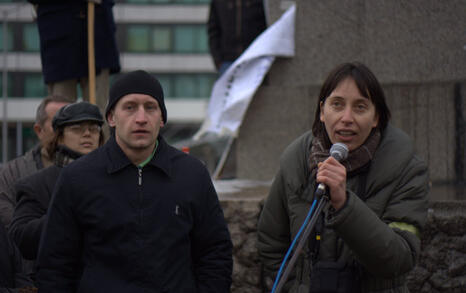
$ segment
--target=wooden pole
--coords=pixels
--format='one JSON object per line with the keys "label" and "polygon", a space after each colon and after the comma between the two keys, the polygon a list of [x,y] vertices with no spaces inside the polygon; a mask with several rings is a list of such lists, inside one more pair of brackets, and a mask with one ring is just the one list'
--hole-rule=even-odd
{"label": "wooden pole", "polygon": [[231,135],[228,139],[227,143],[224,150],[223,151],[219,161],[213,173],[212,177],[214,180],[218,180],[219,179],[224,167],[234,141],[235,141],[235,136]]}
{"label": "wooden pole", "polygon": [[88,28],[88,70],[89,92],[89,102],[96,105],[96,82],[95,63],[94,40],[94,27],[95,7],[93,2],[88,2],[88,16],[87,20]]}

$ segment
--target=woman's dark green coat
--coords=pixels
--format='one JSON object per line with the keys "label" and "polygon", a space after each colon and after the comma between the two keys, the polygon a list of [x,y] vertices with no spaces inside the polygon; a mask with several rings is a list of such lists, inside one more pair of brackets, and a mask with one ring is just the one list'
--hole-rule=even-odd
{"label": "woman's dark green coat", "polygon": [[[400,130],[389,125],[385,131],[366,175],[357,175],[347,179],[347,201],[342,209],[336,212],[329,209],[325,211],[326,220],[318,260],[353,262],[355,259],[361,268],[360,273],[362,292],[408,292],[404,277],[414,266],[420,250],[420,241],[419,234],[425,224],[427,212],[428,174],[426,164],[415,155],[413,145],[408,136]],[[285,151],[280,160],[280,169],[274,180],[270,193],[260,217],[258,228],[258,245],[260,257],[266,271],[271,276],[275,276],[288,247],[300,228],[311,206],[315,182],[306,182],[310,172],[308,166],[312,136],[309,131],[292,143]],[[305,245],[305,252],[298,260],[292,276],[285,287],[291,292],[309,292],[310,278],[310,268],[309,245]],[[356,193],[365,176],[365,191]],[[311,188],[305,189],[309,183]]]}

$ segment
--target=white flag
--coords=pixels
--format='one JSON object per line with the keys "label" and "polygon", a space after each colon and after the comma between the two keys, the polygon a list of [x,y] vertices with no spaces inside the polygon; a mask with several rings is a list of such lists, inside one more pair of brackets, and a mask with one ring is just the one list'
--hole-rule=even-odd
{"label": "white flag", "polygon": [[221,135],[231,135],[236,136],[238,128],[241,124],[247,109],[253,96],[276,57],[290,57],[294,56],[295,47],[294,44],[294,36],[295,16],[296,6],[292,5],[276,22],[256,38],[256,39],[248,48],[228,69],[216,82],[213,87],[207,111],[207,116],[199,131],[195,134],[194,139],[200,138],[204,133],[209,132],[215,133]]}

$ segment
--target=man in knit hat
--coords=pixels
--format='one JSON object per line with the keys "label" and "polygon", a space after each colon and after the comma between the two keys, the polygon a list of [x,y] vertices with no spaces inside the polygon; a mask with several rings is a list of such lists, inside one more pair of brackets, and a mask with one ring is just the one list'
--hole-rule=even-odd
{"label": "man in knit hat", "polygon": [[105,115],[113,134],[104,146],[67,166],[62,172],[55,189],[49,211],[48,220],[40,248],[38,262],[38,278],[39,292],[200,292],[229,292],[232,272],[232,244],[215,191],[206,168],[196,159],[168,145],[158,131],[167,123],[167,115],[162,88],[156,78],[143,71],[135,71],[126,74],[117,79],[111,89]]}

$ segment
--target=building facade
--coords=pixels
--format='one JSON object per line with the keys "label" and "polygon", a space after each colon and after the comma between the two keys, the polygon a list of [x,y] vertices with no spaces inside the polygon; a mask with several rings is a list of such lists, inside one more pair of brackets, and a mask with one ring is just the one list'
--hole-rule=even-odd
{"label": "building facade", "polygon": [[[217,76],[208,48],[208,41],[206,25],[210,0],[117,0],[113,10],[117,28],[117,36],[122,72],[143,69],[157,76],[164,88],[169,116],[169,122],[164,129],[164,134],[170,142],[187,137],[195,131],[204,118],[206,107],[212,86]],[[2,69],[0,83],[0,116],[2,121],[8,121],[7,155],[1,154],[2,162],[5,157],[9,160],[23,153],[33,146],[37,141],[32,129],[36,107],[47,93],[46,87],[42,80],[38,30],[35,20],[33,7],[24,1],[0,0],[0,65]],[[5,138],[2,132],[2,146]],[[111,81],[117,76],[113,74]]]}

